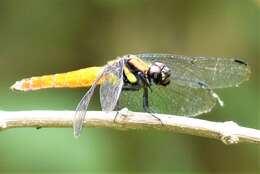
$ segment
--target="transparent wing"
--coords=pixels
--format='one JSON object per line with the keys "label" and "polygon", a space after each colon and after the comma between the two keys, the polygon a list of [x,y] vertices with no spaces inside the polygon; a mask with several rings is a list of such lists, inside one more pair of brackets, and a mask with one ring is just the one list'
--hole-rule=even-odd
{"label": "transparent wing", "polygon": [[109,111],[113,110],[116,104],[120,94],[123,84],[123,74],[124,59],[119,60],[105,66],[103,70],[93,83],[91,87],[81,100],[76,109],[76,111],[73,122],[74,134],[75,138],[79,136],[82,128],[89,103],[92,96],[96,87],[96,86],[100,84],[100,99],[101,105],[103,110],[108,111]]}
{"label": "transparent wing", "polygon": [[81,100],[77,106],[75,114],[73,121],[74,136],[77,137],[79,136],[84,122],[85,117],[90,100],[93,94],[96,87],[100,82],[102,78],[107,70],[107,65],[102,72],[98,76],[94,82],[91,87],[84,96]]}
{"label": "transparent wing", "polygon": [[101,83],[100,88],[100,98],[101,106],[103,111],[112,111],[115,107],[117,103],[118,99],[122,89],[123,83],[123,75],[124,59],[122,58],[110,65],[108,65],[108,67],[104,73],[103,77],[105,78],[103,82]]}
{"label": "transparent wing", "polygon": [[[177,115],[184,116],[196,116],[205,113],[210,112],[216,103],[217,99],[211,94],[213,94],[211,90],[200,88],[192,88],[188,86],[183,86],[173,82],[167,86],[152,86],[152,91],[149,90],[148,99],[149,103],[149,107],[153,112],[160,113]],[[122,91],[118,104],[119,104],[119,109],[124,107],[128,107],[128,109],[135,111],[143,111],[143,91],[142,89],[138,91]]]}
{"label": "transparent wing", "polygon": [[244,61],[236,59],[218,58],[212,57],[206,58],[208,57],[190,57],[178,55],[169,54],[148,53],[144,54],[135,55],[142,59],[148,63],[151,63],[157,61],[164,63],[171,69],[171,74],[172,80],[181,85],[186,85],[194,88],[201,87],[201,83],[205,85],[211,89],[218,88],[222,88],[234,86],[238,85],[244,81],[249,79],[250,73],[250,69],[248,65]]}

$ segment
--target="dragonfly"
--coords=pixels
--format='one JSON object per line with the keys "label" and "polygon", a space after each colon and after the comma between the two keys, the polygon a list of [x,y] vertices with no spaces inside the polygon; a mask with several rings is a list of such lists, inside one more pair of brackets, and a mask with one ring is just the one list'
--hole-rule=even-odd
{"label": "dragonfly", "polygon": [[218,103],[223,107],[223,102],[217,94],[213,90],[215,89],[236,86],[249,79],[251,71],[249,65],[243,60],[231,58],[207,57],[192,57],[172,54],[150,53],[145,53],[141,54],[131,54],[120,56],[104,65],[86,68],[68,72],[49,75],[37,76],[20,80],[11,86],[11,90],[30,91],[49,88],[65,88],[88,87],[88,90],[77,106],[73,122],[74,136],[77,137],[80,135],[91,98],[95,90],[99,85],[100,95],[100,103],[103,111],[111,111],[125,107],[133,111],[143,111],[153,113],[158,113],[171,114],[190,117],[200,115],[211,111],[214,106]]}

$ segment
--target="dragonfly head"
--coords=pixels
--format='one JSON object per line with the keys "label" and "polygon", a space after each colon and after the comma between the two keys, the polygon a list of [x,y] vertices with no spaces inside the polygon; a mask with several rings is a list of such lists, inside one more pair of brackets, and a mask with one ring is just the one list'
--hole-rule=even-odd
{"label": "dragonfly head", "polygon": [[165,86],[169,84],[170,82],[171,71],[170,70],[166,65],[160,62],[154,62],[150,67],[148,72],[148,76],[152,79],[155,84],[159,84]]}

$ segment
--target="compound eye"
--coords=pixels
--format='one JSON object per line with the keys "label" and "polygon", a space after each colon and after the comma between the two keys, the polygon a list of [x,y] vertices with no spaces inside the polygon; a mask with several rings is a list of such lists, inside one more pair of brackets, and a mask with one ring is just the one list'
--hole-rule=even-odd
{"label": "compound eye", "polygon": [[166,66],[165,65],[162,69],[162,73],[169,74],[170,74],[170,69]]}
{"label": "compound eye", "polygon": [[165,65],[165,67],[164,65],[161,71],[162,77],[160,84],[164,86],[168,85],[170,83],[170,79],[171,73],[170,69]]}
{"label": "compound eye", "polygon": [[150,77],[151,77],[155,84],[160,84],[164,86],[168,85],[170,82],[170,69],[164,64],[159,62],[155,62],[154,64],[150,66],[149,73]]}

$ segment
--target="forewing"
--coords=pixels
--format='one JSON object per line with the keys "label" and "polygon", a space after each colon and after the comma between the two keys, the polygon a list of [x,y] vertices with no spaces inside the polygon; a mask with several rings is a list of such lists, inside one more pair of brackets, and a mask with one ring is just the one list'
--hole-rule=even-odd
{"label": "forewing", "polygon": [[218,88],[222,88],[234,86],[238,85],[249,78],[250,74],[250,69],[248,65],[243,61],[237,59],[233,59],[210,57],[190,57],[178,55],[168,54],[146,53],[148,54],[138,54],[136,55],[148,63],[151,63],[156,61],[164,63],[171,69],[171,76],[172,80],[181,85],[186,85],[195,88],[206,87],[211,89]]}
{"label": "forewing", "polygon": [[93,83],[91,87],[84,96],[81,100],[77,106],[75,114],[73,121],[74,136],[77,137],[79,136],[84,122],[85,117],[88,107],[90,100],[93,94],[96,87],[100,82],[102,78],[107,70],[107,65],[102,72],[101,72]]}
{"label": "forewing", "polygon": [[122,89],[123,83],[123,75],[124,59],[122,58],[107,66],[108,67],[104,73],[103,77],[104,77],[100,86],[100,98],[101,106],[103,111],[112,111],[115,107],[117,103],[118,99]]}
{"label": "forewing", "polygon": [[[148,99],[149,103],[149,107],[153,112],[160,113],[177,115],[184,116],[196,116],[205,113],[209,112],[214,106],[216,102],[216,98],[212,94],[210,90],[199,88],[192,88],[188,86],[183,86],[176,83],[172,83],[167,86],[153,86],[151,92],[149,89]],[[143,91],[142,89],[138,91],[122,91],[119,102],[119,108],[127,107],[129,109],[135,111],[143,111],[143,99],[142,95]]]}

